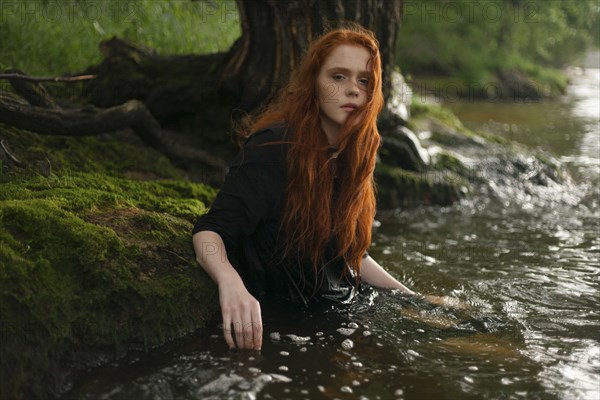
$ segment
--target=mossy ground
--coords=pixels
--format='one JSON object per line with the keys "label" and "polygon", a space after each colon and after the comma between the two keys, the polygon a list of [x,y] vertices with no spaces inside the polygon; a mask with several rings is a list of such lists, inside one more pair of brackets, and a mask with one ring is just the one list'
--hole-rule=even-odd
{"label": "mossy ground", "polygon": [[214,189],[188,181],[157,152],[107,136],[85,138],[47,137],[0,126],[0,135],[12,154],[23,162],[24,167],[4,165],[0,183],[0,312],[2,340],[1,398],[28,397],[46,398],[59,391],[59,374],[98,361],[100,354],[111,359],[133,348],[147,348],[186,334],[203,325],[218,308],[216,289],[208,277],[196,264],[190,238],[193,220],[205,211],[215,195]]}

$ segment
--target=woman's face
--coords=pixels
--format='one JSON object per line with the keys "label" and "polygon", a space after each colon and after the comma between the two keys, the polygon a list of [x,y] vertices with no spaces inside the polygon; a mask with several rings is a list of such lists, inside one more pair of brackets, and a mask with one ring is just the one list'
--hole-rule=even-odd
{"label": "woman's face", "polygon": [[334,49],[325,61],[321,69],[317,80],[321,125],[327,136],[329,143],[333,145],[337,142],[341,127],[351,113],[358,107],[366,103],[367,99],[367,92],[370,75],[370,69],[368,65],[370,58],[370,54],[366,48],[355,45],[340,45]]}

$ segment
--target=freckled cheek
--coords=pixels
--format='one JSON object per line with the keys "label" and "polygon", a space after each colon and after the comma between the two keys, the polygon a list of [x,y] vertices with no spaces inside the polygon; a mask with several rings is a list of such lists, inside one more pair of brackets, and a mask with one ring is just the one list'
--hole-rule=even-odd
{"label": "freckled cheek", "polygon": [[338,103],[339,87],[334,83],[324,83],[326,84],[319,85],[318,92],[319,99],[321,103]]}

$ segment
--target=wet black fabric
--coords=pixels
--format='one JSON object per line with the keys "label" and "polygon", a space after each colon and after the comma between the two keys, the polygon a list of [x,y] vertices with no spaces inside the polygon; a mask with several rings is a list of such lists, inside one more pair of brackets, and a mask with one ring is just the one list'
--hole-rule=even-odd
{"label": "wet black fabric", "polygon": [[[279,125],[256,133],[251,136],[231,164],[228,174],[208,213],[199,217],[192,232],[213,231],[220,235],[224,242],[228,259],[241,276],[248,290],[258,298],[284,299],[306,305],[327,301],[347,303],[356,295],[355,281],[351,270],[343,259],[336,257],[333,238],[327,248],[323,263],[315,274],[310,262],[280,262],[277,256],[283,245],[283,240],[280,234],[280,224],[285,200],[286,172],[286,156],[289,144],[272,144],[278,141],[288,140],[284,125]],[[348,272],[345,278],[343,273],[346,268]]]}

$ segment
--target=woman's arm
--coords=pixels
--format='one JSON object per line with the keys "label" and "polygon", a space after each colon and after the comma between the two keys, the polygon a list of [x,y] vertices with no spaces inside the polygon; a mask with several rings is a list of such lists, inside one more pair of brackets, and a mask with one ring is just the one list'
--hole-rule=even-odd
{"label": "woman's arm", "polygon": [[368,256],[362,259],[361,268],[361,278],[367,283],[373,286],[381,288],[394,289],[398,289],[409,294],[416,294],[393,277],[386,271],[371,257]]}
{"label": "woman's arm", "polygon": [[[363,259],[361,265],[361,274],[362,278],[366,283],[379,288],[394,289],[398,289],[405,293],[413,295],[418,295],[420,294],[409,289],[393,277],[386,271],[373,259],[369,256],[368,256]],[[469,307],[462,303],[457,299],[446,296],[425,295],[421,297],[431,304],[460,309],[465,309]]]}
{"label": "woman's arm", "polygon": [[[223,321],[223,329],[225,340],[230,348],[261,349],[263,332],[260,303],[248,292],[240,276],[228,260],[224,244],[220,235],[211,231],[200,231],[193,235],[193,244],[197,261],[218,285],[220,303]],[[235,336],[235,343],[233,338],[232,331]]]}

